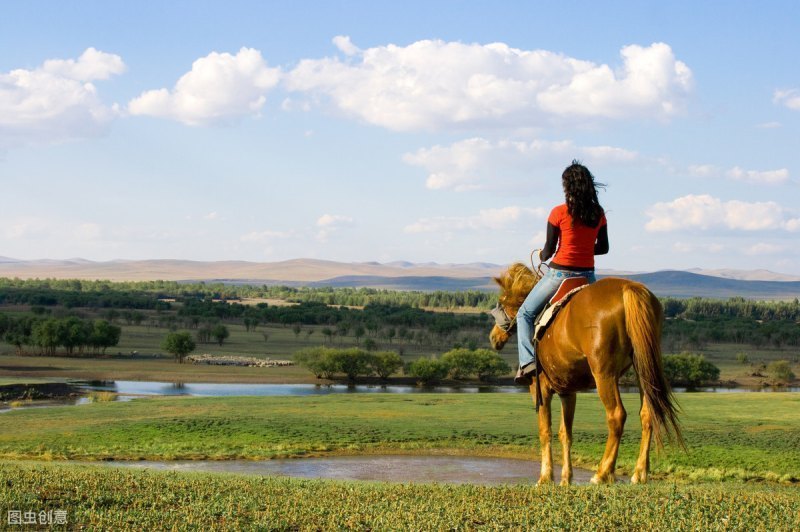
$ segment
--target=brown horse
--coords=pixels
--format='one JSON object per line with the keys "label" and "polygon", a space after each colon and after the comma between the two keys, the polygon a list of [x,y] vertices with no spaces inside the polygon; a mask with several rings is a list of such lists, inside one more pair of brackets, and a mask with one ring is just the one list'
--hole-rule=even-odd
{"label": "brown horse", "polygon": [[[572,477],[571,455],[572,429],[576,400],[576,392],[596,386],[605,410],[609,434],[604,454],[592,483],[613,483],[617,456],[627,412],[621,403],[618,381],[632,364],[640,382],[642,439],[638,458],[631,481],[635,483],[645,483],[648,477],[651,436],[662,446],[662,431],[683,445],[674,399],[663,372],[660,343],[663,312],[660,302],[644,285],[620,278],[605,278],[577,292],[557,315],[538,344],[537,352],[540,370],[538,381],[542,407],[538,413],[539,436],[543,455],[539,484],[553,482],[551,439],[551,398],[558,393],[562,404],[562,417],[559,435],[563,450],[562,485],[570,484]],[[516,263],[495,280],[501,289],[499,304],[509,318],[513,318],[539,277],[523,264]],[[495,350],[501,350],[513,331],[495,324],[489,336]],[[529,388],[536,402],[536,380]]]}

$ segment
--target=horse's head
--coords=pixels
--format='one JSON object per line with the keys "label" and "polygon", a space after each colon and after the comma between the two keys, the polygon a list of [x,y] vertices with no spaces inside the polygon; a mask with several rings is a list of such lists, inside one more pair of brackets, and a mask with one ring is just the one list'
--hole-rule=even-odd
{"label": "horse's head", "polygon": [[495,319],[495,324],[490,333],[490,342],[495,350],[501,350],[516,328],[516,315],[525,298],[539,279],[528,267],[521,263],[515,263],[499,276],[494,278],[500,289],[498,304],[492,312]]}

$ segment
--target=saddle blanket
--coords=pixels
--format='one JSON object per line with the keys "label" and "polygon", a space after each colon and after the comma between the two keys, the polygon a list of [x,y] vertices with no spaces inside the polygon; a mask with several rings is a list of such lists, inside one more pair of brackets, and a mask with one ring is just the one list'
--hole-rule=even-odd
{"label": "saddle blanket", "polygon": [[533,339],[535,340],[539,340],[543,337],[546,330],[557,314],[569,301],[576,293],[591,285],[587,284],[584,284],[571,290],[555,303],[547,306],[535,321]]}

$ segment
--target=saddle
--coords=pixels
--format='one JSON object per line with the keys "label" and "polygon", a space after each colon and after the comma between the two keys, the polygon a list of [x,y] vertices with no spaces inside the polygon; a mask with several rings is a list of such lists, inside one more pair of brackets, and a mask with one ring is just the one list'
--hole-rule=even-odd
{"label": "saddle", "polygon": [[573,277],[563,280],[558,289],[543,310],[534,321],[534,327],[533,340],[538,341],[543,337],[546,330],[557,314],[576,293],[590,284],[586,277]]}

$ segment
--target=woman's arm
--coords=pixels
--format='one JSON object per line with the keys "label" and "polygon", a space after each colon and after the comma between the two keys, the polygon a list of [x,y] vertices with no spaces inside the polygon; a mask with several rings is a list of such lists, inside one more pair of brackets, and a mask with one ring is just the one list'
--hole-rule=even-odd
{"label": "woman's arm", "polygon": [[603,255],[608,253],[609,249],[609,243],[608,239],[607,224],[600,227],[597,238],[594,248],[594,255]]}
{"label": "woman's arm", "polygon": [[560,229],[549,222],[547,225],[547,233],[546,242],[540,253],[540,261],[544,262],[551,258],[554,255],[560,235]]}

